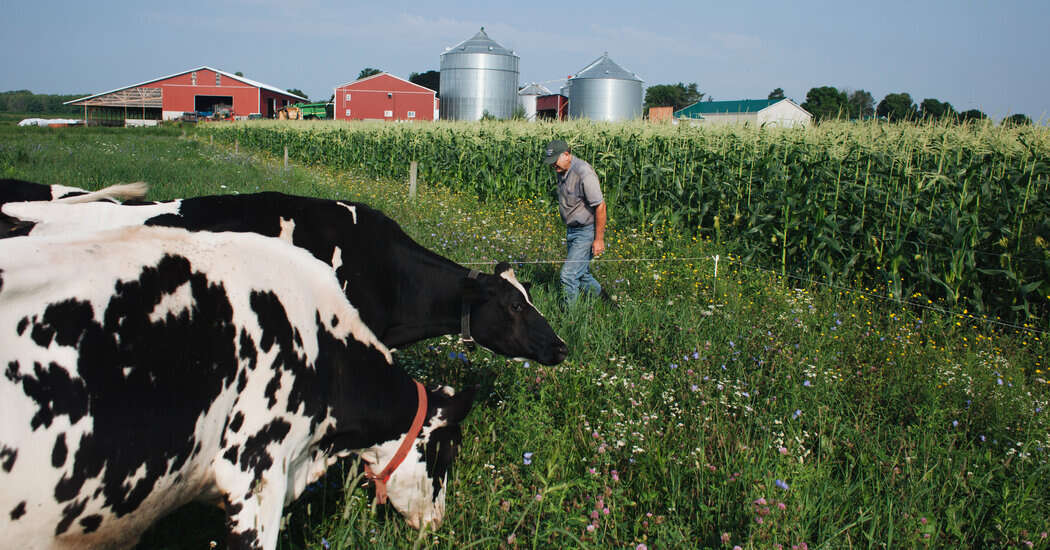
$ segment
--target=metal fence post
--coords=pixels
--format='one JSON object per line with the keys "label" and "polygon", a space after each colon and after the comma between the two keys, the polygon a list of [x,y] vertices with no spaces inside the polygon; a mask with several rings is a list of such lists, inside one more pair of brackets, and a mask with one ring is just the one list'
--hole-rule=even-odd
{"label": "metal fence post", "polygon": [[284,169],[288,169],[288,147],[286,144],[284,147],[284,155],[283,159]]}

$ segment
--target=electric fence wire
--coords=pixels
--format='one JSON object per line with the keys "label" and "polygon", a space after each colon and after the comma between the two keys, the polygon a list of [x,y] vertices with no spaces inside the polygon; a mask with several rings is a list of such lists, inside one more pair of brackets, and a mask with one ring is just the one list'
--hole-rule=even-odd
{"label": "electric fence wire", "polygon": [[[777,277],[784,277],[802,282],[837,290],[861,295],[880,301],[915,307],[944,315],[948,315],[973,321],[1047,336],[1050,332],[1030,326],[1020,325],[999,320],[980,317],[971,314],[954,311],[932,305],[914,301],[895,298],[849,287],[838,285],[790,274],[782,274],[777,270],[750,264],[734,258],[728,258],[722,261],[732,262],[751,270],[767,272]],[[648,258],[592,259],[591,263],[672,262],[705,261],[716,260],[717,256],[699,256],[697,257],[669,258]],[[508,264],[517,265],[540,264],[562,264],[565,260],[547,260],[511,261],[507,260]],[[460,264],[466,266],[472,266],[495,265],[498,261],[472,261]]]}

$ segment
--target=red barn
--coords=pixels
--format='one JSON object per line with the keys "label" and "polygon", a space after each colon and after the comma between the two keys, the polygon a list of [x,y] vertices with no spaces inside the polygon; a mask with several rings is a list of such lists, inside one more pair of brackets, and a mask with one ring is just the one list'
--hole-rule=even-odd
{"label": "red barn", "polygon": [[388,73],[380,73],[335,88],[334,107],[334,118],[344,120],[364,120],[368,119],[413,121],[418,120],[433,121],[437,106],[436,91],[397,77]]}
{"label": "red barn", "polygon": [[275,87],[205,66],[194,69],[71,101],[66,104],[84,106],[85,120],[90,124],[129,124],[127,120],[167,120],[179,118],[185,113],[204,112],[223,112],[237,118],[245,118],[252,115],[273,119],[280,108],[291,103],[306,101],[306,99]]}
{"label": "red barn", "polygon": [[551,94],[537,97],[536,102],[536,118],[539,120],[565,120],[568,112],[568,97],[558,94]]}

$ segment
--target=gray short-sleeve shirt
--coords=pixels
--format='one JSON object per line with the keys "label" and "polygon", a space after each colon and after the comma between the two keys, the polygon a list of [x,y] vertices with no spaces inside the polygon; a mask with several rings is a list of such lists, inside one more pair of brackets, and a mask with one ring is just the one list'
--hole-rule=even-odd
{"label": "gray short-sleeve shirt", "polygon": [[589,163],[573,156],[568,170],[562,175],[557,176],[559,211],[564,222],[570,226],[581,226],[593,224],[595,220],[594,214],[595,208],[603,202],[603,197],[599,180],[596,173]]}

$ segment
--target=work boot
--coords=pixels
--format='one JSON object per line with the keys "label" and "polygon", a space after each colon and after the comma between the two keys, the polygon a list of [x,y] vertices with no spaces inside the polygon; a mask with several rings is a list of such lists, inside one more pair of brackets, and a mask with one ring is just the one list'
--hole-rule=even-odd
{"label": "work boot", "polygon": [[615,310],[615,309],[619,309],[619,306],[605,290],[606,289],[602,289],[598,297],[611,308]]}

